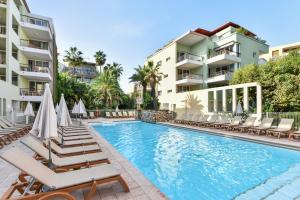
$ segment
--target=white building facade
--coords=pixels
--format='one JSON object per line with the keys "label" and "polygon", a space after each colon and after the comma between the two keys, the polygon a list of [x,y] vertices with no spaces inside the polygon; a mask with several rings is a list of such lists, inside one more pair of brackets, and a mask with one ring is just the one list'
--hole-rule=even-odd
{"label": "white building facade", "polygon": [[[194,101],[189,103],[188,107],[192,110],[196,110],[204,113],[221,112],[234,112],[235,106],[233,100],[241,101],[248,110],[254,110],[253,112],[257,113],[257,105],[260,110],[261,106],[257,100],[256,92],[260,93],[260,86],[254,83],[250,83],[249,87],[254,87],[255,89],[245,89],[240,86],[238,88],[229,86],[228,85],[234,71],[248,64],[254,63],[258,64],[260,55],[268,52],[268,45],[254,34],[235,23],[229,22],[212,31],[208,31],[200,28],[193,31],[190,31],[172,41],[148,57],[146,61],[151,61],[160,66],[160,70],[164,74],[157,89],[159,101],[162,109],[170,109],[176,107],[177,111],[186,109],[187,99]],[[255,96],[249,99],[244,97],[245,93]],[[232,106],[226,105],[226,95]],[[228,89],[233,89],[230,93]],[[225,94],[227,90],[229,94]],[[244,103],[244,99],[248,101]]]}
{"label": "white building facade", "polygon": [[53,93],[55,86],[56,63],[57,49],[56,51],[55,34],[52,19],[50,18],[37,15],[31,13],[25,0],[2,0],[0,3],[0,85],[0,116],[7,116],[12,109],[16,111],[22,111],[28,101],[32,102],[36,110],[42,98],[45,83],[49,83]]}

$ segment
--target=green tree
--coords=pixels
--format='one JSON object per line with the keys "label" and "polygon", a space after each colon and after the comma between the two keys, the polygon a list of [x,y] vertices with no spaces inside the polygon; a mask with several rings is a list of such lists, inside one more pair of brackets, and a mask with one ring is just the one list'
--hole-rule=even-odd
{"label": "green tree", "polygon": [[64,57],[64,61],[68,63],[69,66],[74,66],[74,67],[82,65],[83,61],[83,56],[82,58],[83,53],[76,48],[78,47],[70,47],[69,50],[65,51],[66,53],[66,55]]}
{"label": "green tree", "polygon": [[264,109],[266,111],[285,112],[290,111],[300,111],[300,54],[297,52],[291,52],[286,56],[270,61],[263,65],[258,66],[254,65],[249,65],[242,68],[238,70],[234,73],[233,78],[230,83],[233,84],[238,84],[250,82],[259,82],[262,87],[262,93],[263,97]]}
{"label": "green tree", "polygon": [[122,68],[121,64],[119,64],[115,62],[111,63],[113,64],[107,64],[104,68],[105,71],[110,71],[113,76],[117,79],[119,80],[119,79],[123,72],[123,68]]}
{"label": "green tree", "polygon": [[140,65],[136,68],[134,68],[135,72],[131,77],[129,77],[130,82],[136,82],[140,84],[143,88],[143,99],[146,93],[147,84],[146,75],[146,71],[145,66],[140,66]]}
{"label": "green tree", "polygon": [[100,50],[96,52],[94,56],[96,65],[100,66],[100,73],[102,68],[102,67],[106,62],[106,55],[102,50],[101,52]]}
{"label": "green tree", "polygon": [[158,108],[158,101],[156,95],[156,87],[159,82],[161,78],[162,73],[160,72],[159,71],[159,67],[158,65],[154,65],[153,61],[148,61],[146,66],[145,67],[146,74],[145,78],[150,85],[151,89],[150,93],[152,97],[153,101],[153,107],[156,111]]}

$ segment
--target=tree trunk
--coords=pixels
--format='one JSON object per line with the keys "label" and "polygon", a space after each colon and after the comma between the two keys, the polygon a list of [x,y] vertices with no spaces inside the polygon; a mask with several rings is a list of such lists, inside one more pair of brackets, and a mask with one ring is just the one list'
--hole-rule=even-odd
{"label": "tree trunk", "polygon": [[153,108],[155,110],[157,110],[157,106],[155,94],[155,81],[154,80],[150,80],[151,91],[150,95],[151,93]]}

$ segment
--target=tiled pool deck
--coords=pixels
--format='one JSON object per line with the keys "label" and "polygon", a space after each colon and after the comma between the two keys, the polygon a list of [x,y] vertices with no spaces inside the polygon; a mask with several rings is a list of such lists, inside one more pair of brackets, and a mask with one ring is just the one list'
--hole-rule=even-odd
{"label": "tiled pool deck", "polygon": [[[103,150],[108,156],[110,161],[119,172],[128,184],[130,189],[130,193],[124,193],[122,187],[117,183],[109,184],[97,187],[97,191],[92,199],[97,200],[154,200],[167,199],[148,179],[125,158],[119,153],[103,138],[91,127],[89,126],[90,129],[101,146]],[[218,134],[227,137],[231,137],[276,145],[285,146],[291,148],[300,149],[300,142],[287,140],[289,139],[279,139],[263,136],[257,136],[246,134],[213,129],[196,127],[176,124],[177,127],[188,128],[199,130],[207,131],[213,134]],[[16,179],[20,171],[1,159],[0,160],[0,194],[1,196]],[[13,146],[17,146],[30,154],[34,154],[17,140],[11,144],[6,146],[0,150],[0,154]],[[129,120],[127,119],[107,119],[100,118],[96,119],[83,121],[86,125],[89,122],[116,121]],[[78,199],[83,199],[83,195],[88,190],[79,190],[72,194]],[[174,126],[174,123],[161,123],[167,125]]]}

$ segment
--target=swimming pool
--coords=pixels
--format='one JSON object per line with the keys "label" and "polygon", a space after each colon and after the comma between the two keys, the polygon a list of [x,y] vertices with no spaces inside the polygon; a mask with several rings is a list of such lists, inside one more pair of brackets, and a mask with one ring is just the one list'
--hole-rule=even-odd
{"label": "swimming pool", "polygon": [[[109,124],[96,124],[92,126],[98,132],[136,167],[157,187],[169,198],[175,200],[211,199],[218,200],[238,198],[243,199],[243,194],[247,194],[257,186],[273,181],[277,190],[270,191],[274,193],[284,185],[283,180],[280,176],[287,177],[291,177],[289,181],[298,179],[300,174],[300,152],[286,149],[218,136],[191,130],[172,127],[163,125],[152,124],[136,121],[131,122],[120,122]],[[259,190],[251,192],[259,196]]]}

